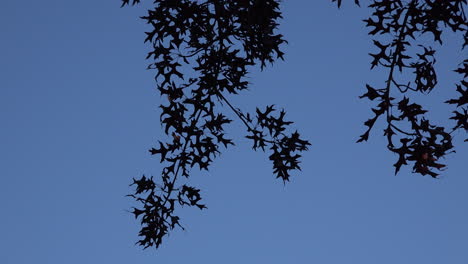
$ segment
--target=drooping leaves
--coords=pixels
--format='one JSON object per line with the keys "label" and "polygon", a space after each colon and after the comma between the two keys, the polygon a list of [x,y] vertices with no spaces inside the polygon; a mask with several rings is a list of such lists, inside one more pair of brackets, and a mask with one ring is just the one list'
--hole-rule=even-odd
{"label": "drooping leaves", "polygon": [[[176,214],[176,208],[182,206],[206,208],[202,201],[202,191],[185,183],[180,183],[181,177],[190,178],[190,170],[194,167],[204,170],[208,170],[212,162],[220,153],[220,146],[227,147],[234,144],[233,140],[227,137],[226,125],[232,122],[219,108],[229,107],[247,128],[247,137],[254,141],[254,149],[261,148],[271,151],[269,158],[273,163],[273,173],[284,181],[289,180],[291,171],[299,169],[300,152],[307,150],[308,142],[300,138],[297,132],[287,134],[288,127],[292,122],[284,120],[285,112],[281,111],[278,116],[273,116],[274,109],[270,107],[266,112],[257,111],[256,124],[250,114],[234,107],[226,97],[227,94],[237,94],[248,87],[247,75],[249,67],[259,65],[262,69],[284,55],[279,46],[286,42],[281,34],[276,33],[278,21],[281,17],[278,0],[241,0],[237,1],[219,0],[215,1],[207,0],[158,0],[153,2],[153,6],[143,18],[151,28],[146,34],[145,42],[150,43],[152,47],[146,58],[151,60],[148,68],[156,71],[157,88],[165,102],[160,105],[161,112],[160,119],[163,130],[168,137],[166,142],[160,141],[148,151],[153,155],[158,155],[164,167],[160,177],[134,180],[135,192],[129,196],[140,202],[140,208],[134,208],[133,213],[140,221],[142,226],[139,235],[142,239],[136,243],[146,248],[154,246],[158,248],[167,234],[177,226],[181,227],[180,219]],[[139,4],[140,0],[122,0],[122,6]]]}
{"label": "drooping leaves", "polygon": [[[456,90],[459,94],[459,97],[446,101],[446,103],[456,105],[457,110],[453,111],[454,115],[450,118],[456,122],[455,126],[453,127],[453,131],[463,129],[468,134],[468,59],[465,59],[461,66],[454,71],[463,76],[459,84],[456,85]],[[468,138],[464,140],[468,143]]]}
{"label": "drooping leaves", "polygon": [[[372,0],[369,6],[373,11],[372,16],[364,21],[370,30],[369,35],[382,37],[373,41],[378,52],[370,53],[372,59],[370,68],[381,67],[388,69],[388,76],[383,85],[379,88],[366,84],[367,92],[360,97],[377,102],[377,107],[372,109],[374,116],[363,123],[368,128],[360,137],[358,142],[367,141],[371,131],[377,120],[382,116],[386,122],[384,134],[387,138],[388,149],[398,155],[398,160],[394,165],[396,174],[402,166],[412,162],[414,173],[436,177],[446,165],[436,162],[447,154],[453,152],[452,138],[451,134],[454,130],[463,129],[467,132],[468,115],[466,106],[467,100],[466,79],[457,85],[457,91],[461,94],[460,98],[448,100],[447,103],[457,105],[457,109],[451,119],[455,120],[456,124],[451,131],[439,126],[433,125],[426,117],[427,111],[420,105],[416,103],[411,103],[408,97],[402,95],[412,92],[428,94],[437,86],[437,76],[434,68],[436,51],[430,46],[419,44],[417,39],[426,34],[432,35],[435,42],[442,44],[442,32],[447,29],[463,34],[465,40],[464,47],[467,42],[468,23],[464,12],[467,4],[466,0],[449,0],[445,1],[431,0],[419,0],[403,1],[399,0],[385,1]],[[466,59],[462,66],[456,70],[464,79],[468,76]],[[407,78],[407,73],[413,74],[413,78]]]}

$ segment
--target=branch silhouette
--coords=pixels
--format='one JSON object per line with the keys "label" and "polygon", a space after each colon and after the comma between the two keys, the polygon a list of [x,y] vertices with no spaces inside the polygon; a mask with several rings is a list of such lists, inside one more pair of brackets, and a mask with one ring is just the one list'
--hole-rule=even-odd
{"label": "branch silhouette", "polygon": [[[161,123],[169,140],[150,150],[151,154],[160,156],[160,162],[165,165],[159,178],[143,176],[139,179],[134,179],[135,193],[128,195],[140,203],[140,208],[134,208],[133,213],[140,221],[142,227],[139,233],[140,239],[137,243],[145,248],[152,247],[158,248],[167,234],[177,226],[183,228],[176,213],[177,204],[183,206],[206,208],[202,202],[201,190],[187,184],[181,183],[181,175],[190,179],[190,169],[197,165],[200,170],[208,170],[211,163],[220,152],[220,144],[226,148],[235,143],[230,139],[226,138],[225,125],[233,122],[219,110],[224,105],[228,106],[246,127],[247,133],[246,137],[253,141],[253,148],[272,151],[269,157],[273,164],[273,173],[285,182],[289,180],[291,171],[300,169],[300,153],[307,150],[310,143],[300,137],[298,132],[287,133],[288,127],[292,122],[284,120],[285,114],[283,110],[277,113],[273,106],[268,106],[264,112],[257,108],[255,119],[248,113],[234,107],[224,94],[237,94],[248,87],[248,83],[245,79],[249,68],[258,65],[263,69],[267,63],[272,63],[283,55],[279,46],[286,42],[280,34],[275,33],[278,25],[277,20],[281,18],[278,1],[265,0],[259,1],[225,1],[161,0],[154,2],[154,9],[148,10],[148,15],[143,17],[152,28],[144,41],[152,44],[153,50],[148,53],[147,59],[155,60],[147,68],[156,70],[156,80],[160,93],[168,99],[166,103],[161,104]],[[129,5],[130,1],[123,0],[122,5]],[[132,5],[137,4],[141,1],[133,0]]]}
{"label": "branch silhouette", "polygon": [[[254,150],[269,151],[274,175],[285,182],[289,181],[292,172],[299,169],[301,155],[311,144],[296,131],[292,132],[290,126],[293,122],[285,120],[286,112],[269,105],[262,110],[257,107],[253,115],[235,107],[228,99],[228,95],[235,95],[248,88],[249,83],[245,80],[251,67],[260,66],[261,70],[284,56],[280,48],[286,41],[281,34],[276,33],[281,15],[279,8],[279,0],[154,0],[152,9],[143,18],[152,29],[146,33],[145,42],[151,43],[152,49],[146,57],[152,61],[147,68],[157,71],[155,78],[160,94],[168,99],[160,105],[161,112],[160,120],[168,139],[149,150],[152,155],[159,155],[163,168],[160,177],[143,177],[133,180],[135,192],[129,195],[138,202],[140,208],[134,207],[133,213],[141,222],[140,239],[137,243],[145,248],[160,246],[165,236],[177,226],[183,229],[175,209],[183,206],[203,208],[201,190],[187,184],[191,169],[196,166],[201,170],[208,170],[212,162],[220,153],[221,145],[225,148],[234,144],[233,140],[226,137],[226,125],[232,122],[223,112],[226,105],[245,126],[247,133],[246,138],[252,140]],[[389,71],[382,85],[365,84],[366,92],[360,97],[377,103],[371,110],[374,115],[363,124],[368,127],[356,142],[367,141],[377,121],[381,119],[386,123],[383,130],[388,150],[396,154],[395,175],[405,165],[411,164],[413,173],[435,177],[447,166],[439,161],[454,151],[452,134],[456,131],[468,131],[468,58],[461,62],[455,71],[463,77],[456,87],[459,97],[445,101],[456,108],[450,118],[455,124],[449,129],[433,124],[428,117],[428,111],[410,98],[416,93],[427,95],[436,87],[438,80],[434,66],[436,62],[436,51],[432,46],[419,40],[426,36],[433,36],[433,44],[442,44],[442,33],[449,30],[462,35],[464,40],[462,50],[468,43],[468,24],[464,10],[467,4],[467,0],[369,0],[370,17],[364,21],[377,51],[371,54],[371,70],[378,67]],[[122,6],[139,4],[140,0],[122,0]],[[343,0],[330,0],[340,7]],[[355,5],[360,5],[360,0],[354,0]]]}
{"label": "branch silhouette", "polygon": [[[425,94],[429,94],[437,85],[437,76],[434,68],[436,51],[426,44],[418,44],[417,38],[431,33],[435,41],[442,45],[442,32],[447,29],[464,34],[464,48],[467,42],[468,23],[464,11],[466,0],[436,1],[424,0],[415,0],[407,1],[393,0],[391,1],[370,1],[369,7],[373,10],[372,16],[364,21],[370,29],[369,35],[378,36],[384,40],[374,39],[374,46],[380,51],[370,54],[373,59],[371,63],[371,69],[378,67],[388,68],[388,75],[383,88],[378,89],[366,83],[367,92],[360,97],[378,101],[377,108],[371,108],[375,116],[364,123],[368,128],[360,137],[358,142],[367,141],[376,121],[385,113],[387,125],[383,132],[387,139],[387,149],[398,155],[398,159],[394,166],[396,175],[404,164],[413,163],[412,172],[424,175],[429,175],[436,178],[446,166],[438,161],[454,151],[451,134],[456,130],[463,129],[467,132],[467,121],[468,117],[466,103],[467,83],[463,80],[456,90],[462,94],[460,98],[447,101],[447,103],[455,104],[460,108],[451,118],[458,123],[450,131],[443,127],[432,124],[427,117],[427,111],[419,104],[410,102],[410,98],[404,95],[409,91]],[[397,69],[402,79],[406,77],[405,73],[411,70],[415,79],[404,82],[395,80]],[[455,70],[463,75],[466,71],[466,66]],[[420,52],[409,52],[419,47]],[[397,88],[396,93],[392,93],[393,86]],[[398,94],[404,96],[397,101]],[[342,1],[337,1],[339,7]],[[397,147],[396,140],[400,140]]]}

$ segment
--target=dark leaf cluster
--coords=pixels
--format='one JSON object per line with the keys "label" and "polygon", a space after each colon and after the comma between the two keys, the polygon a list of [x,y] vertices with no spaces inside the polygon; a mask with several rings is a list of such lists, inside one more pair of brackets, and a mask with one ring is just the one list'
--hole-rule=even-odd
{"label": "dark leaf cluster", "polygon": [[241,118],[243,118],[248,126],[249,134],[247,138],[253,141],[253,150],[262,149],[264,152],[266,148],[272,151],[269,157],[273,164],[273,171],[276,175],[276,178],[281,178],[284,182],[289,181],[290,171],[295,170],[300,170],[299,159],[301,156],[299,153],[307,150],[310,143],[305,140],[300,138],[300,134],[296,131],[290,134],[285,133],[287,126],[294,122],[284,120],[286,112],[282,109],[277,116],[273,115],[276,110],[273,105],[265,107],[267,108],[263,111],[257,108],[256,111],[256,121],[254,126],[249,114],[248,115],[240,114]]}
{"label": "dark leaf cluster", "polygon": [[[459,68],[454,71],[458,73],[463,76],[459,84],[456,85],[456,90],[459,94],[459,97],[446,101],[446,103],[456,105],[457,110],[453,111],[453,115],[450,119],[454,120],[456,123],[452,129],[453,131],[461,129],[468,133],[468,59],[466,59]],[[464,140],[468,143],[468,138]]]}
{"label": "dark leaf cluster", "polygon": [[377,103],[376,107],[372,108],[373,116],[363,124],[368,127],[357,142],[367,141],[371,131],[379,118],[385,120],[384,136],[386,136],[388,149],[398,155],[398,160],[394,165],[396,174],[402,166],[412,162],[414,173],[436,177],[445,166],[437,161],[453,151],[452,138],[451,134],[454,130],[461,129],[467,130],[467,91],[466,86],[467,64],[465,59],[462,67],[456,70],[465,79],[456,87],[461,97],[446,102],[457,105],[457,109],[451,119],[455,120],[456,124],[451,130],[431,123],[428,119],[426,113],[422,106],[409,100],[406,94],[413,93],[428,94],[437,86],[437,75],[434,66],[436,62],[435,56],[436,52],[432,47],[426,44],[418,44],[418,40],[426,35],[432,36],[435,43],[442,44],[442,34],[446,29],[461,34],[464,39],[463,49],[468,42],[467,38],[468,24],[464,11],[467,4],[466,0],[412,0],[408,1],[396,0],[382,1],[374,0],[368,4],[373,13],[370,18],[364,20],[371,36],[375,36],[373,42],[377,52],[370,53],[372,58],[371,68],[382,67],[388,70],[388,75],[383,85],[377,86],[366,84],[366,92],[361,96]]}
{"label": "dark leaf cluster", "polygon": [[[189,180],[191,168],[196,167],[202,170],[208,170],[213,161],[221,152],[221,146],[226,148],[235,143],[227,136],[226,125],[232,122],[220,109],[226,107],[232,110],[246,127],[248,137],[254,141],[254,149],[258,148],[271,150],[270,159],[273,163],[274,174],[285,181],[289,180],[291,170],[300,169],[299,164],[300,152],[307,150],[308,142],[300,138],[298,132],[287,134],[287,128],[292,122],[284,120],[285,112],[281,111],[278,116],[273,116],[274,108],[269,106],[264,113],[257,109],[256,123],[251,117],[232,105],[227,97],[248,88],[247,76],[249,68],[258,64],[262,69],[284,55],[279,46],[286,42],[281,34],[276,33],[278,21],[281,17],[279,9],[279,1],[269,0],[154,0],[152,8],[143,18],[150,27],[145,39],[152,47],[147,57],[151,62],[148,67],[156,71],[157,88],[165,101],[160,105],[161,111],[160,121],[168,140],[158,142],[149,152],[153,155],[157,155],[164,166],[160,177],[134,179],[135,191],[131,196],[141,205],[132,212],[141,222],[140,240],[138,244],[144,247],[159,247],[167,234],[177,226],[181,227],[180,220],[176,213],[176,208],[182,206],[196,207],[200,209],[207,208],[202,202],[201,190],[182,182]],[[139,4],[139,0],[122,0],[122,6]]]}
{"label": "dark leaf cluster", "polygon": [[[165,237],[177,226],[181,228],[180,219],[176,214],[176,208],[186,206],[204,209],[201,190],[186,183],[193,167],[206,171],[221,152],[221,146],[225,148],[235,143],[227,135],[227,125],[233,121],[221,110],[228,107],[246,127],[246,137],[252,141],[253,149],[268,152],[275,176],[285,182],[290,180],[291,171],[300,170],[301,153],[311,144],[302,138],[298,132],[290,132],[291,121],[285,120],[285,110],[278,111],[272,104],[263,110],[258,107],[252,115],[232,105],[227,98],[248,88],[249,83],[246,79],[250,67],[259,65],[261,69],[284,56],[279,47],[286,42],[281,34],[276,33],[281,14],[278,0],[153,0],[153,7],[142,17],[150,27],[144,40],[152,46],[146,58],[152,61],[147,67],[156,71],[157,87],[164,101],[160,106],[161,110],[160,121],[168,140],[159,141],[148,151],[153,155],[157,155],[163,167],[160,177],[134,179],[135,192],[130,195],[140,206],[133,209],[133,213],[141,222],[138,244],[144,247],[159,247]],[[414,173],[436,177],[446,166],[439,161],[453,151],[452,137],[453,131],[468,131],[468,81],[468,61],[464,60],[456,70],[463,78],[456,86],[458,97],[445,101],[456,108],[451,118],[455,124],[449,130],[430,121],[423,106],[410,99],[412,93],[428,94],[436,87],[438,80],[435,69],[436,53],[435,46],[417,42],[430,36],[432,44],[441,44],[444,31],[450,30],[461,35],[464,40],[463,49],[468,43],[468,24],[465,14],[467,0],[371,0],[369,6],[373,14],[364,21],[373,39],[375,51],[371,52],[371,69],[382,68],[389,74],[381,85],[366,84],[366,91],[361,97],[373,101],[372,115],[364,124],[367,128],[357,142],[366,141],[378,120],[383,120],[388,149],[399,157],[394,164],[396,173],[405,165],[411,165]],[[122,6],[139,4],[141,0],[122,0]],[[332,0],[340,7],[343,0]],[[360,1],[354,0],[358,6]]]}

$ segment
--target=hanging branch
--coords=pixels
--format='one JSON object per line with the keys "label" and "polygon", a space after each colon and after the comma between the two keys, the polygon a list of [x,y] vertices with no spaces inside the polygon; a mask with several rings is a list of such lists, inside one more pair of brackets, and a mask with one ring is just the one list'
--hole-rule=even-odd
{"label": "hanging branch", "polygon": [[[252,120],[251,115],[235,108],[224,94],[236,94],[243,90],[247,89],[248,83],[245,79],[248,73],[248,68],[260,64],[261,69],[283,55],[278,46],[285,42],[280,34],[275,33],[278,25],[276,21],[281,18],[278,1],[268,0],[226,1],[220,0],[197,1],[193,0],[154,0],[154,8],[148,11],[148,15],[143,17],[152,27],[145,41],[152,44],[153,50],[149,52],[147,58],[154,60],[147,68],[156,70],[156,79],[160,93],[167,98],[167,102],[162,104],[161,123],[170,140],[166,142],[158,141],[158,146],[150,149],[151,155],[160,155],[160,161],[164,166],[160,177],[134,179],[135,193],[128,195],[140,203],[140,208],[134,208],[134,216],[140,219],[142,227],[138,235],[143,238],[136,243],[145,247],[159,247],[167,234],[177,226],[182,228],[179,217],[175,213],[177,205],[190,207],[207,208],[202,202],[201,190],[186,184],[181,184],[181,175],[188,179],[192,168],[197,165],[200,170],[207,170],[213,161],[220,153],[220,145],[227,147],[234,144],[232,140],[225,137],[225,125],[233,121],[217,110],[225,104],[231,109],[246,127],[248,138],[253,140],[253,149],[268,147],[273,152],[269,157],[273,164],[273,171],[277,178],[288,181],[292,170],[299,169],[300,152],[307,150],[309,142],[300,138],[299,133],[295,132],[287,135],[287,128],[292,122],[284,121],[285,111],[280,111],[278,118],[274,116],[275,109],[270,105],[264,113],[257,108],[256,123]],[[129,0],[123,0],[123,6],[131,4]],[[138,4],[140,0],[134,0],[132,4]]]}
{"label": "hanging branch", "polygon": [[[387,148],[399,156],[395,165],[395,175],[405,164],[412,163],[413,172],[423,175],[438,176],[438,172],[446,167],[438,161],[453,151],[452,138],[451,134],[454,130],[463,129],[467,132],[467,126],[466,88],[467,82],[463,80],[456,90],[461,94],[460,98],[447,101],[447,103],[456,104],[460,109],[450,118],[458,122],[450,132],[443,127],[434,125],[427,118],[426,112],[420,104],[410,102],[410,97],[405,95],[410,91],[416,93],[429,94],[437,84],[437,76],[434,68],[436,51],[431,46],[417,44],[416,38],[430,33],[433,37],[435,42],[442,44],[441,34],[444,29],[450,29],[454,32],[460,32],[464,34],[465,44],[468,43],[467,38],[468,23],[465,16],[466,0],[439,1],[435,0],[419,0],[403,1],[399,0],[383,1],[373,0],[369,6],[373,11],[372,16],[364,21],[370,29],[369,35],[381,35],[383,39],[393,39],[389,41],[376,39],[372,42],[379,52],[369,54],[372,56],[371,68],[380,67],[388,69],[388,75],[383,88],[376,88],[366,83],[367,92],[360,97],[378,102],[377,107],[372,109],[374,116],[363,123],[368,128],[360,137],[358,142],[367,141],[371,131],[377,121],[382,115],[386,116],[384,134],[387,139]],[[466,76],[466,64],[456,71]],[[413,80],[406,78],[408,72],[413,73]],[[418,48],[421,52],[412,52]],[[400,143],[396,146],[396,139]],[[342,1],[338,0],[338,6]]]}

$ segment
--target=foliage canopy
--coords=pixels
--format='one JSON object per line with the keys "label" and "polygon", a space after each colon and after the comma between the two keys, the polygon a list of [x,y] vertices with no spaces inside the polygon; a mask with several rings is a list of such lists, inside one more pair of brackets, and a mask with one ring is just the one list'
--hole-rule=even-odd
{"label": "foliage canopy", "polygon": [[[155,0],[153,8],[142,18],[152,27],[144,41],[151,44],[152,48],[147,57],[151,62],[147,68],[155,70],[158,89],[167,99],[161,106],[161,122],[169,139],[165,142],[160,141],[148,151],[153,155],[158,155],[164,167],[157,180],[143,176],[139,179],[134,179],[135,192],[129,196],[139,202],[142,207],[133,209],[133,214],[141,220],[140,240],[136,243],[144,247],[159,247],[167,234],[177,226],[182,227],[174,209],[179,206],[205,208],[199,189],[185,184],[178,185],[177,181],[181,176],[189,178],[191,168],[197,165],[200,170],[207,170],[220,151],[221,146],[226,148],[235,143],[226,136],[225,125],[232,122],[221,110],[222,105],[229,108],[245,126],[248,139],[252,140],[253,150],[269,151],[275,176],[285,182],[290,180],[291,171],[300,169],[300,153],[307,150],[310,143],[297,132],[288,131],[288,126],[293,123],[285,119],[285,110],[278,111],[272,104],[251,114],[236,107],[227,99],[226,94],[236,94],[248,87],[246,79],[249,68],[259,65],[261,69],[284,56],[279,46],[287,41],[276,32],[281,14],[278,0]],[[385,120],[384,132],[389,150],[399,157],[394,165],[396,174],[403,165],[412,164],[414,173],[436,177],[445,166],[437,161],[453,151],[452,133],[457,130],[468,131],[468,60],[464,60],[456,71],[462,75],[462,79],[456,87],[460,97],[446,101],[456,107],[451,118],[456,124],[450,129],[435,125],[427,118],[426,111],[418,104],[411,101],[409,92],[428,94],[437,85],[437,76],[434,68],[436,52],[431,45],[416,42],[418,37],[428,34],[432,35],[435,42],[442,44],[442,34],[445,29],[463,34],[464,40],[463,49],[468,43],[468,23],[465,16],[466,0],[413,0],[409,1],[395,0],[373,1],[369,4],[372,14],[365,22],[377,51],[370,54],[372,58],[371,68],[382,67],[388,70],[388,76],[381,85],[366,84],[366,91],[361,97],[376,102],[376,107],[371,109],[374,115],[363,124],[368,127],[357,142],[367,141],[376,121],[380,118]],[[139,4],[140,0],[122,0],[122,6]],[[332,0],[340,7],[342,0]]]}

